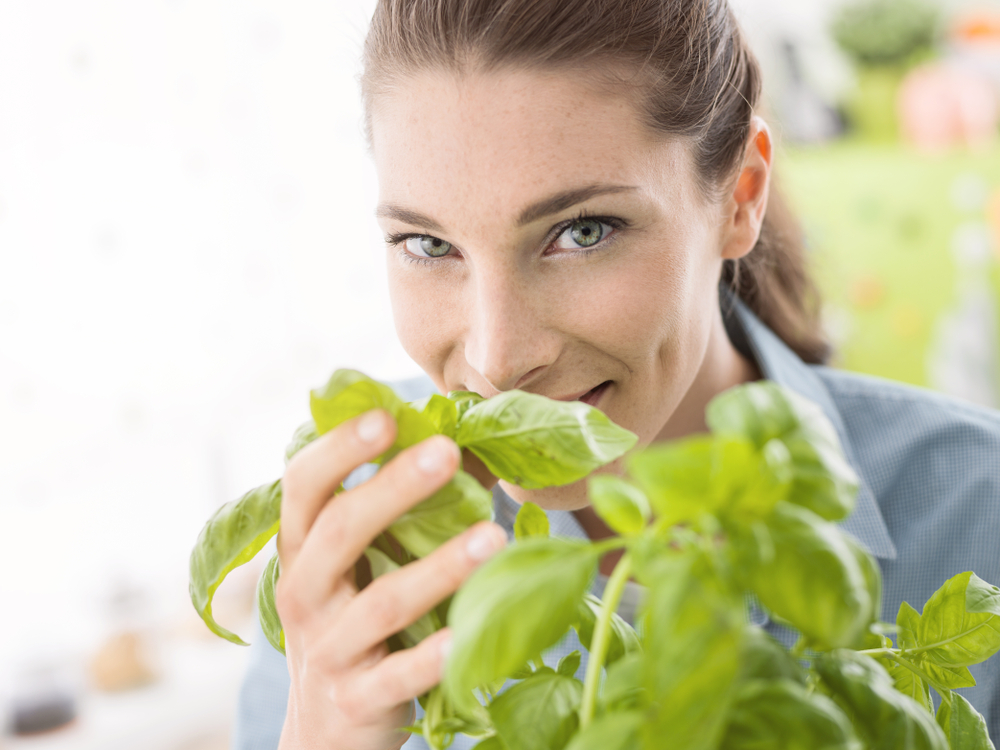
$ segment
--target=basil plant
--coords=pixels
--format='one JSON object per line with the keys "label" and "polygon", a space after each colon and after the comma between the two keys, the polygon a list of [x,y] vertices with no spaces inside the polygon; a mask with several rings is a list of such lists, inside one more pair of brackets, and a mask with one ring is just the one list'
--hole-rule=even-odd
{"label": "basil plant", "polygon": [[[618,536],[593,542],[550,537],[546,514],[531,502],[523,505],[514,524],[517,541],[479,567],[454,597],[390,640],[393,648],[412,646],[447,622],[454,634],[443,682],[420,698],[425,716],[407,731],[420,732],[434,750],[448,747],[459,732],[479,738],[476,750],[765,750],[964,750],[993,748],[982,716],[955,689],[976,685],[969,668],[1000,651],[1000,590],[967,571],[950,579],[918,610],[904,602],[894,624],[880,622],[881,576],[877,561],[835,524],[852,512],[858,481],[843,455],[835,430],[816,405],[770,382],[758,382],[731,389],[713,400],[706,415],[710,433],[631,452],[624,476],[595,475],[588,486],[592,507]],[[529,488],[573,482],[631,450],[636,439],[589,407],[512,392],[487,400],[466,392],[404,405],[387,388],[356,373],[339,372],[312,400],[314,423],[299,429],[289,455],[324,430],[377,405],[392,412],[401,426],[391,453],[439,431],[474,451],[496,475]],[[211,593],[229,570],[251,558],[277,529],[280,484],[261,487],[220,510],[204,529],[192,557],[192,600],[211,629],[241,643],[211,619]],[[365,553],[375,578],[415,559],[489,513],[489,494],[460,472],[449,486],[396,522],[388,531],[400,544],[381,539]],[[271,560],[259,584],[260,617],[268,638],[280,650],[283,641],[272,594],[279,567]],[[541,655],[573,629],[588,653],[584,681],[575,678],[583,656],[576,651],[549,668]],[[788,649],[747,617],[750,601],[799,636]],[[639,582],[645,593],[633,627],[615,613],[628,580]],[[600,560],[615,550],[621,555],[600,600],[589,592]]]}

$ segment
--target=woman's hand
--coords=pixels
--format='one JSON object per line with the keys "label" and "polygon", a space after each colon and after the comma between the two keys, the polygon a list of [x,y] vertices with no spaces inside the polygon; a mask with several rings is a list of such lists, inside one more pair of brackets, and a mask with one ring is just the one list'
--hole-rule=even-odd
{"label": "woman's hand", "polygon": [[276,605],[284,628],[287,659],[291,682],[287,714],[279,746],[283,750],[343,748],[347,750],[386,750],[400,747],[408,736],[397,729],[413,721],[413,699],[439,682],[451,632],[445,628],[411,649],[389,653],[385,639],[409,625],[457,589],[475,567],[504,545],[507,537],[497,524],[479,523],[425,558],[379,578],[359,592],[353,570],[368,544],[397,518],[447,483],[460,465],[460,451],[446,436],[435,436],[399,454],[370,480],[329,500],[352,470],[382,454],[393,442],[397,430],[388,412],[373,411],[345,423],[306,446],[290,461],[282,481],[283,496],[278,551],[282,570],[276,589]]}

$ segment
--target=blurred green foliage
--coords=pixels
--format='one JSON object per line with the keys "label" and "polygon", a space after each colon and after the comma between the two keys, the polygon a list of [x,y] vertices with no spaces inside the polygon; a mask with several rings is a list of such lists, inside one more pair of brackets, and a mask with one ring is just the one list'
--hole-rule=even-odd
{"label": "blurred green foliage", "polygon": [[908,62],[925,54],[933,47],[939,27],[940,15],[936,8],[920,0],[863,0],[843,6],[833,18],[832,27],[833,36],[842,49],[861,65],[876,66],[904,65]]}

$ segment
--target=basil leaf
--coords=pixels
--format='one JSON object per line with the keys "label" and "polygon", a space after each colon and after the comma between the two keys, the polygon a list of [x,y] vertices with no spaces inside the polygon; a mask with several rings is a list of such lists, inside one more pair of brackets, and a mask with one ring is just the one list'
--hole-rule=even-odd
{"label": "basil leaf", "polygon": [[853,508],[858,486],[857,476],[844,457],[836,431],[819,406],[791,391],[769,381],[758,381],[731,389],[714,398],[706,410],[706,420],[712,432],[721,435],[739,435],[749,438],[761,449],[772,439],[779,439],[789,450],[791,469],[791,485],[787,500],[808,508],[825,520],[839,520],[847,517]]}
{"label": "basil leaf", "polygon": [[931,716],[917,702],[894,689],[892,679],[886,670],[874,660],[857,652],[841,649],[822,654],[814,661],[814,667],[838,704],[853,718],[854,728],[870,750],[949,750],[946,738]]}
{"label": "basil leaf", "polygon": [[531,537],[548,537],[550,533],[550,525],[546,512],[536,504],[529,502],[524,502],[518,511],[515,519],[514,528],[515,538],[519,540]]}
{"label": "basil leaf", "polygon": [[561,675],[568,677],[574,677],[580,666],[581,662],[581,654],[577,649],[569,654],[561,658],[557,665],[556,672]]}
{"label": "basil leaf", "polygon": [[472,750],[510,750],[496,734],[489,737],[476,744]]}
{"label": "basil leaf", "polygon": [[275,603],[275,587],[280,574],[278,553],[275,553],[267,564],[258,582],[257,591],[258,614],[261,627],[269,643],[280,653],[285,654],[285,643],[284,634],[280,619]]}
{"label": "basil leaf", "polygon": [[426,398],[410,404],[411,407],[423,415],[433,426],[436,433],[444,434],[454,439],[456,434],[457,424],[457,408],[454,402],[438,394],[434,394]]}
{"label": "basil leaf", "polygon": [[372,409],[382,408],[394,415],[403,403],[389,386],[377,382],[362,373],[352,370],[340,369],[335,372],[324,386],[310,391],[310,409],[318,434],[322,435],[344,422]]}
{"label": "basil leaf", "polygon": [[[616,613],[612,613],[610,623],[611,627],[605,662],[605,667],[609,666],[627,654],[639,651],[641,647],[638,636],[633,628]],[[588,592],[579,603],[577,611],[577,618],[573,625],[583,646],[589,651],[597,621],[603,609],[602,600]]]}
{"label": "basil leaf", "polygon": [[790,624],[823,649],[852,645],[872,620],[874,609],[867,582],[852,549],[839,529],[806,508],[781,501],[766,522],[770,541],[769,550],[762,551],[755,536],[748,533],[734,536],[733,542],[742,578],[767,609]]}
{"label": "basil leaf", "polygon": [[212,599],[216,590],[230,571],[252,559],[278,530],[281,501],[280,480],[251,490],[237,500],[226,503],[215,512],[202,529],[190,556],[189,592],[195,609],[212,632],[236,644],[248,645],[235,634],[217,624],[212,614]]}
{"label": "basil leaf", "polygon": [[670,737],[672,746],[693,750],[715,748],[721,737],[737,683],[744,616],[742,599],[717,578],[708,559],[701,554],[686,553],[682,558],[663,558],[647,565],[642,572],[649,588],[643,611],[644,631],[656,635],[645,641],[642,682],[649,695],[651,721],[643,727],[645,745],[657,747],[664,737]]}
{"label": "basil leaf", "polygon": [[794,681],[783,679],[771,680],[754,680],[742,686],[732,707],[720,750],[757,750],[764,747],[786,750],[863,750],[845,713],[830,699],[818,693],[809,694],[805,687]]}
{"label": "basil leaf", "polygon": [[455,403],[456,407],[458,421],[460,422],[469,408],[484,400],[484,397],[479,394],[469,391],[453,391],[448,394],[447,398]]}
{"label": "basil leaf", "polygon": [[597,514],[610,528],[619,534],[632,537],[642,532],[647,526],[651,513],[648,500],[641,490],[621,478],[609,475],[599,475],[591,478],[588,484],[588,495]]}
{"label": "basil leaf", "polygon": [[496,731],[510,750],[562,750],[578,727],[578,711],[584,687],[580,681],[560,674],[550,673],[537,673],[531,677],[513,686],[494,699],[488,709]]}
{"label": "basil leaf", "polygon": [[294,455],[307,445],[319,437],[315,424],[311,419],[298,427],[295,431],[292,439],[285,450],[285,461],[286,465]]}
{"label": "basil leaf", "polygon": [[418,557],[424,557],[442,544],[479,521],[491,520],[493,511],[492,494],[473,477],[459,469],[449,482],[431,496],[399,517],[390,527],[390,532],[403,547]]}
{"label": "basil leaf", "polygon": [[528,489],[563,485],[578,481],[596,469],[618,458],[635,445],[638,437],[611,422],[601,411],[581,402],[562,402],[519,391],[508,391],[471,406],[460,419],[456,440],[460,447],[467,448],[480,458],[495,476]]}
{"label": "basil leaf", "polygon": [[1000,589],[987,583],[970,571],[952,577],[931,596],[925,605],[916,634],[919,647],[930,649],[924,652],[927,660],[941,667],[964,667],[984,661],[1000,650]]}
{"label": "basil leaf", "polygon": [[937,721],[947,736],[951,750],[995,750],[990,738],[984,717],[962,696],[953,692],[948,699],[943,700],[937,714]]}
{"label": "basil leaf", "polygon": [[639,746],[639,731],[645,718],[640,711],[626,711],[606,714],[596,719],[585,729],[576,734],[567,746],[565,750],[636,750]]}
{"label": "basil leaf", "polygon": [[310,408],[317,433],[322,435],[346,421],[373,409],[379,408],[388,411],[397,422],[397,436],[392,450],[387,452],[386,459],[403,449],[414,445],[435,434],[434,425],[430,420],[403,402],[390,387],[353,370],[337,370],[323,388],[313,390],[310,394]]}
{"label": "basil leaf", "polygon": [[858,542],[848,534],[842,533],[842,539],[851,551],[864,579],[871,604],[871,612],[869,622],[865,623],[866,628],[854,645],[857,650],[865,647],[863,643],[870,631],[868,627],[879,619],[882,607],[882,578],[881,569],[876,559]]}
{"label": "basil leaf", "polygon": [[628,461],[629,472],[644,492],[662,522],[669,525],[696,520],[706,513],[721,514],[737,522],[746,523],[765,517],[788,492],[787,468],[780,464],[781,447],[763,453],[747,438],[739,436],[711,436],[699,435],[679,441],[651,446],[631,456]]}
{"label": "basil leaf", "polygon": [[591,583],[599,557],[590,544],[573,540],[553,538],[528,538],[501,551],[476,570],[454,597],[448,619],[452,632],[452,645],[442,683],[456,705],[465,706],[472,697],[471,689],[511,675],[524,664],[558,641],[566,632],[576,617],[578,604]]}
{"label": "basil leaf", "polygon": [[760,680],[791,680],[805,686],[806,680],[805,671],[781,644],[760,627],[750,626],[744,632],[741,654],[741,677],[745,680],[755,679]]}
{"label": "basil leaf", "polygon": [[[398,634],[404,646],[409,649],[440,629],[440,624],[435,622],[433,611],[426,613]],[[373,547],[367,547],[364,554],[370,565],[373,580],[397,570],[401,567],[381,551]]]}
{"label": "basil leaf", "polygon": [[[922,678],[910,669],[890,659],[879,658],[878,662],[885,667],[893,679],[896,690],[911,698],[931,714],[935,713],[929,686]],[[902,602],[896,618],[896,635],[898,647],[903,650],[917,648],[916,633],[919,622],[920,614],[906,602]],[[918,662],[917,666],[923,669],[924,665],[919,663],[919,655],[913,656],[907,655],[907,659],[912,659]]]}
{"label": "basil leaf", "polygon": [[642,686],[642,676],[644,668],[642,661],[643,657],[641,651],[635,651],[617,660],[607,668],[603,689],[600,699],[605,712],[617,711],[642,707],[646,702],[646,692]]}

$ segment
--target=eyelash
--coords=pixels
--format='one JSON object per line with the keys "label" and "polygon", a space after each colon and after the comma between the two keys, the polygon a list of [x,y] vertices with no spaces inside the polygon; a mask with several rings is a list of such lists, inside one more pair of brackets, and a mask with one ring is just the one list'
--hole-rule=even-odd
{"label": "eyelash", "polygon": [[[627,222],[616,217],[595,215],[582,209],[574,218],[566,220],[555,226],[550,232],[551,239],[547,242],[547,246],[552,244],[564,231],[575,223],[586,220],[593,220],[606,224],[616,230],[627,226]],[[397,248],[410,238],[433,237],[429,235],[418,233],[395,233],[386,235],[385,241],[388,246]],[[400,253],[406,261],[421,264],[432,264],[453,257],[449,255],[438,258],[421,257],[413,255],[400,248]],[[607,238],[603,238],[596,246],[585,248],[579,248],[572,251],[573,255],[582,255],[586,256],[604,249]]]}

